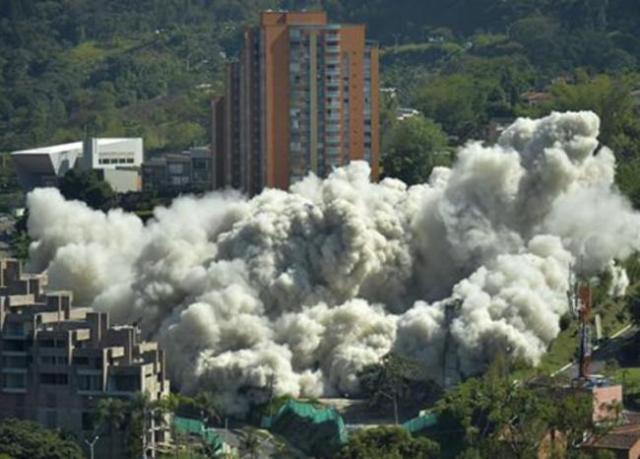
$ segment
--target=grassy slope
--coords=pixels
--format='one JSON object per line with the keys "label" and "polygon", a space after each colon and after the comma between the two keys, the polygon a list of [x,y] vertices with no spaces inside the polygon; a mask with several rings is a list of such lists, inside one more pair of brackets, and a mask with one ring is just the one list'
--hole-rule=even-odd
{"label": "grassy slope", "polygon": [[[574,321],[568,329],[561,332],[558,336],[551,344],[548,351],[542,359],[539,365],[535,368],[520,369],[514,373],[514,379],[524,379],[539,374],[549,375],[571,361],[574,357],[577,344],[577,323]],[[600,313],[602,320],[602,328],[604,336],[610,336],[628,324],[628,318],[625,312],[625,301],[617,301],[608,303],[603,306],[595,308],[594,313]]]}

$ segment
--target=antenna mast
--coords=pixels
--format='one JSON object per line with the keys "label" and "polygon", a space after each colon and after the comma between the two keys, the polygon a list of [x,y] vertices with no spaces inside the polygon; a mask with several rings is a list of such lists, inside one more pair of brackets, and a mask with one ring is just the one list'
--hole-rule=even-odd
{"label": "antenna mast", "polygon": [[589,379],[590,373],[590,368],[592,352],[592,335],[590,322],[592,309],[592,293],[591,288],[588,282],[583,282],[578,285],[577,289],[579,321],[579,341],[578,345],[579,349],[579,372],[578,376],[580,380],[585,380]]}

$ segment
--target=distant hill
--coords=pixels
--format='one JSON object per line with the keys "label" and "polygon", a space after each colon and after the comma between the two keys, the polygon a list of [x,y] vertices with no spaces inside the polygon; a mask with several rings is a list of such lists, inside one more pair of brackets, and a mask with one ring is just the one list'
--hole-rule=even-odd
{"label": "distant hill", "polygon": [[[325,8],[335,22],[366,22],[370,38],[378,40],[382,46],[399,52],[387,54],[385,72],[393,73],[397,67],[449,65],[453,50],[467,49],[468,43],[474,43],[470,53],[482,56],[522,56],[545,78],[580,66],[599,71],[621,71],[637,68],[640,57],[640,4],[635,0],[377,0],[326,0],[321,2],[282,0],[6,0],[0,2],[0,152],[45,143],[66,141],[88,135],[143,135],[148,150],[180,149],[194,143],[208,142],[208,99],[220,90],[224,60],[238,53],[242,28],[255,19],[259,11],[269,8]],[[394,84],[405,85],[401,79],[393,79]]]}

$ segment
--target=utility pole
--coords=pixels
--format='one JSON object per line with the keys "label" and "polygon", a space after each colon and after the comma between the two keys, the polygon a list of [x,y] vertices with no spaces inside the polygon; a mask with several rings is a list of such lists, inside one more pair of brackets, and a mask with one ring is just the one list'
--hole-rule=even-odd
{"label": "utility pole", "polygon": [[395,391],[394,390],[393,396],[394,416],[395,425],[398,426],[399,424],[398,402],[398,400],[397,392]]}
{"label": "utility pole", "polygon": [[[445,327],[445,334],[443,346],[442,369],[442,380],[443,388],[447,389],[453,382],[452,374],[456,377],[459,373],[459,363],[457,355],[450,356],[451,338],[451,325],[454,319],[459,316],[462,305],[462,300],[458,299],[455,299],[444,305],[445,319],[444,318]],[[456,346],[454,342],[452,346]]]}
{"label": "utility pole", "polygon": [[275,372],[272,372],[270,376],[268,378],[267,384],[269,395],[269,416],[273,416],[273,406],[274,392],[274,388],[276,381],[276,379]]}
{"label": "utility pole", "polygon": [[150,411],[151,416],[150,420],[151,440],[151,458],[154,459],[156,458],[156,445],[155,424],[155,408]]}
{"label": "utility pole", "polygon": [[567,299],[569,308],[569,312],[574,316],[578,316],[577,291],[577,283],[574,278],[574,267],[572,263],[569,268],[569,272],[568,281],[569,288],[567,291]]}
{"label": "utility pole", "polygon": [[400,35],[399,33],[392,34],[392,35],[394,39],[394,51],[397,51],[399,45],[399,41]]}

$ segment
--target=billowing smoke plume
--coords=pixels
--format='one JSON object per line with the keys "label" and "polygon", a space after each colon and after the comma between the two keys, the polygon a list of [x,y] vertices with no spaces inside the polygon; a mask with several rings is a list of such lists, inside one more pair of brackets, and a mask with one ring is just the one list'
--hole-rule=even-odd
{"label": "billowing smoke plume", "polygon": [[[598,148],[599,119],[592,112],[555,114],[540,120],[521,119],[506,130],[494,147],[472,142],[460,150],[454,167],[435,169],[429,183],[408,188],[396,179],[370,184],[368,165],[357,162],[336,171],[323,181],[311,175],[288,191],[267,190],[250,201],[235,193],[214,193],[202,198],[180,197],[168,208],[157,208],[149,224],[121,211],[96,212],[77,202],[66,202],[55,189],[38,189],[29,195],[33,269],[48,269],[53,287],[73,289],[79,301],[111,313],[116,323],[140,320],[144,331],[165,346],[174,382],[185,391],[214,386],[224,394],[228,409],[243,412],[249,399],[262,396],[272,377],[276,392],[312,396],[358,393],[357,371],[393,349],[420,361],[435,380],[441,380],[451,368],[462,376],[481,370],[498,349],[536,364],[559,331],[559,317],[565,312],[570,265],[575,264],[587,274],[596,274],[639,248],[640,217],[613,188],[615,158],[607,148]],[[614,269],[615,278],[623,284],[626,277]]]}

